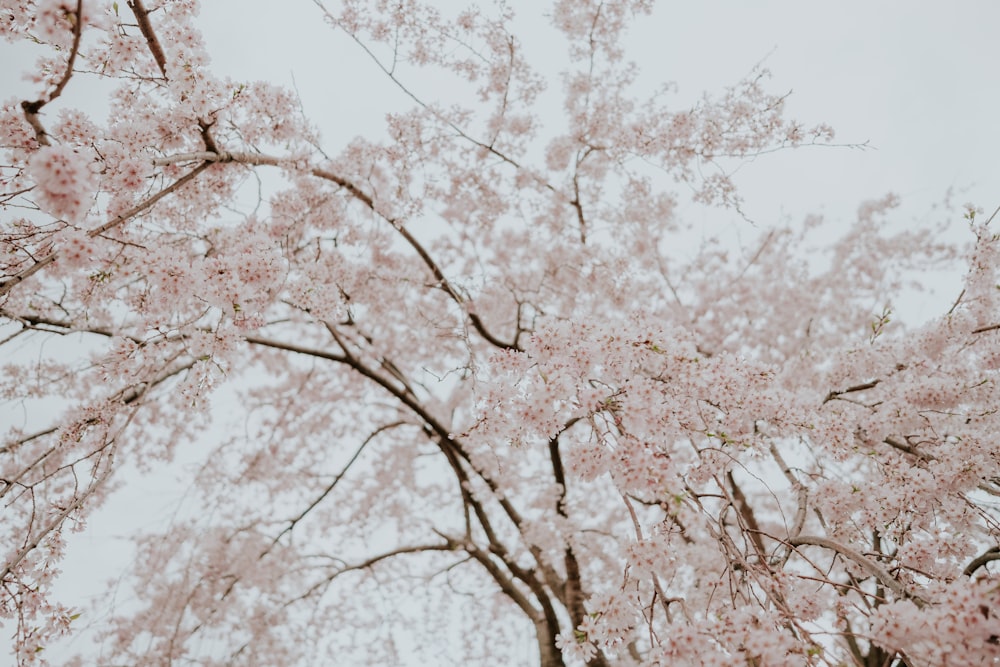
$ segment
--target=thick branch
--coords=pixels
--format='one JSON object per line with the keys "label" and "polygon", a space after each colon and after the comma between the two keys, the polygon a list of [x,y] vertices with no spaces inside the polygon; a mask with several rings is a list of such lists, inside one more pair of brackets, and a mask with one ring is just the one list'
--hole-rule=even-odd
{"label": "thick branch", "polygon": [[[459,440],[422,405],[415,396],[374,371],[352,355],[334,329],[330,327],[331,332],[344,354],[336,354],[254,337],[247,337],[247,341],[253,344],[304,354],[345,364],[381,387],[404,405],[425,424],[429,435],[432,435],[459,479],[463,503],[472,510],[483,529],[491,546],[490,550],[502,559],[514,577],[524,582],[535,595],[542,610],[542,620],[547,624],[552,641],[559,630],[558,620],[547,592],[531,571],[519,567],[509,555],[493,529],[489,518],[480,502],[472,496],[468,487],[469,479],[462,466],[463,462],[470,467],[492,492],[508,517],[518,530],[522,531],[522,519],[508,499],[498,492],[496,482],[485,472],[475,466]],[[547,583],[557,596],[561,587],[545,563],[541,552],[530,543],[528,547]],[[498,568],[497,564],[490,559],[493,568]],[[506,574],[500,573],[505,579],[509,579]],[[501,581],[497,580],[498,585],[504,586]]]}
{"label": "thick branch", "polygon": [[749,537],[757,553],[760,562],[766,562],[766,556],[765,547],[761,536],[762,532],[754,514],[753,510],[730,470],[726,474],[731,490],[734,503],[742,522],[745,526],[744,531]]}
{"label": "thick branch", "polygon": [[460,545],[467,553],[483,567],[500,588],[502,592],[516,604],[525,614],[528,618],[537,623],[543,620],[539,610],[535,608],[524,594],[518,589],[513,580],[505,574],[487,553],[470,543]]}
{"label": "thick branch", "polygon": [[1000,560],[1000,547],[992,547],[969,563],[967,567],[963,570],[963,574],[970,577],[980,568],[992,561]]}
{"label": "thick branch", "polygon": [[149,49],[158,67],[165,79],[167,78],[166,61],[166,56],[152,27],[149,17],[149,12],[145,9],[141,0],[129,0],[127,4],[135,16],[141,33],[146,40]]}
{"label": "thick branch", "polygon": [[307,508],[294,518],[290,520],[288,524],[273,540],[271,545],[259,557],[265,556],[282,537],[294,529],[297,524],[301,521],[332,492],[339,482],[358,459],[369,443],[377,436],[387,430],[406,424],[408,422],[398,421],[380,427],[370,434],[362,443],[343,468],[317,498],[312,501]]}
{"label": "thick branch", "polygon": [[[564,553],[564,565],[566,573],[566,580],[564,590],[564,602],[570,615],[574,628],[579,627],[584,621],[587,615],[584,603],[585,593],[583,589],[582,580],[579,564],[571,544],[568,540]],[[549,440],[549,452],[555,481],[559,486],[559,496],[556,506],[557,511],[560,516],[568,519],[565,502],[567,489],[564,470],[559,449],[558,436]],[[602,651],[598,651],[597,655],[588,663],[597,667],[608,665]]]}
{"label": "thick branch", "polygon": [[888,436],[882,441],[885,443],[898,450],[914,456],[925,461],[935,461],[936,457],[919,451],[907,443],[892,436]]}

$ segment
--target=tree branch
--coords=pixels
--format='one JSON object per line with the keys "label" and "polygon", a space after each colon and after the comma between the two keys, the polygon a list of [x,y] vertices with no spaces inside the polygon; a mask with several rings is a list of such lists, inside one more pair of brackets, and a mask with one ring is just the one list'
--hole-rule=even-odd
{"label": "tree branch", "polygon": [[281,537],[293,530],[300,521],[331,493],[340,481],[357,460],[370,442],[377,436],[387,430],[406,424],[403,420],[380,426],[366,438],[342,469],[316,499],[311,502],[301,513],[289,521],[287,526],[274,538],[271,544],[259,557],[263,558],[278,543]]}
{"label": "tree branch", "polygon": [[83,0],[78,0],[75,12],[75,20],[73,26],[73,40],[68,58],[65,72],[52,91],[45,97],[31,102],[22,101],[21,106],[25,114],[26,119],[35,131],[35,137],[39,144],[45,146],[50,145],[47,134],[38,117],[38,112],[47,104],[60,96],[72,76],[74,63],[79,51],[79,47],[82,33],[82,14]]}
{"label": "tree branch", "polygon": [[146,40],[148,48],[164,78],[167,79],[166,60],[166,56],[152,27],[149,17],[149,12],[145,9],[141,0],[128,0],[127,4],[135,16],[141,33]]}
{"label": "tree branch", "polygon": [[[515,344],[506,342],[496,337],[488,330],[480,317],[470,309],[469,301],[451,284],[440,267],[423,246],[398,219],[386,215],[380,211],[372,197],[349,181],[330,171],[317,167],[305,169],[313,176],[333,183],[345,190],[355,199],[391,225],[418,255],[431,272],[440,288],[458,305],[462,308],[476,332],[490,344],[501,349],[519,349]],[[257,166],[272,166],[290,168],[298,168],[296,161],[256,153],[200,151],[174,155],[153,160],[154,165],[162,165],[199,160],[204,162],[233,163]]]}
{"label": "tree branch", "polygon": [[971,561],[963,571],[963,574],[970,577],[981,567],[992,561],[1000,560],[1000,546],[996,546],[989,549],[981,555]]}
{"label": "tree branch", "polygon": [[872,380],[874,381],[859,384],[840,391],[830,391],[823,401],[824,404],[845,394],[862,391],[873,388],[879,384],[881,380]]}
{"label": "tree branch", "polygon": [[832,539],[816,536],[798,536],[787,539],[787,543],[794,547],[810,545],[830,549],[854,562],[888,588],[900,598],[913,600],[918,607],[924,606],[927,602],[919,596],[908,591],[904,585],[893,577],[883,568],[857,551]]}
{"label": "tree branch", "polygon": [[[156,204],[160,200],[182,187],[211,165],[211,161],[205,161],[170,185],[104,224],[87,232],[88,236],[95,237],[125,222]],[[36,273],[57,259],[59,254],[58,250],[54,250],[34,264],[0,283],[0,296],[7,294],[17,285]]]}

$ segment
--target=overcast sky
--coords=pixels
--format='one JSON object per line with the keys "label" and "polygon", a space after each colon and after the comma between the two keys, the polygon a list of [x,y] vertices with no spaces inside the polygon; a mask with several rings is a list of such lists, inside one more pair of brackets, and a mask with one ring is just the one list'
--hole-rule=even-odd
{"label": "overcast sky", "polygon": [[[842,0],[835,5],[797,0],[717,0],[698,2],[665,0],[630,33],[630,53],[648,82],[676,81],[679,106],[735,83],[761,61],[772,73],[773,92],[792,92],[787,105],[789,114],[808,125],[823,122],[835,127],[838,143],[870,145],[869,150],[811,148],[772,154],[741,171],[739,179],[751,216],[765,224],[785,212],[795,219],[810,211],[849,216],[861,200],[893,192],[902,196],[906,213],[918,217],[954,187],[956,203],[971,201],[991,212],[1000,202],[1000,123],[996,119],[1000,88],[996,29],[1000,24],[1000,3],[991,0],[944,2],[925,0],[896,1]],[[325,146],[334,149],[358,134],[378,133],[384,113],[405,103],[344,34],[327,27],[312,0],[277,3],[249,0],[210,0],[203,3],[200,19],[216,72],[241,80],[268,80],[291,85],[294,76],[308,115],[322,128]],[[543,28],[547,3],[516,1],[524,47],[543,68],[560,57],[562,43]],[[21,71],[33,63],[33,57],[0,43],[0,98],[27,95],[30,88],[19,80]],[[75,79],[63,97],[73,101],[81,96]],[[423,95],[433,99],[434,88],[417,86]]]}
{"label": "overcast sky", "polygon": [[[725,0],[694,2],[662,1],[653,17],[643,20],[632,34],[631,56],[645,72],[647,81],[676,81],[679,103],[737,82],[762,60],[773,74],[772,91],[794,91],[788,103],[789,114],[809,125],[825,121],[836,129],[838,142],[870,145],[872,149],[812,148],[769,155],[742,171],[739,178],[750,216],[765,223],[787,213],[794,220],[810,212],[827,212],[832,216],[850,216],[860,201],[893,191],[903,197],[902,215],[920,219],[954,187],[956,204],[972,201],[989,213],[1000,204],[998,37],[1000,1],[961,2],[857,0],[823,3],[794,0]],[[241,80],[268,80],[291,85],[293,74],[307,113],[322,129],[326,146],[335,149],[357,134],[378,133],[384,112],[404,103],[348,38],[325,25],[312,1],[205,0],[201,18],[216,72]],[[68,592],[94,592],[94,583],[114,575],[127,556],[123,543],[111,539],[146,521],[148,509],[124,513],[121,507],[139,508],[152,486],[127,492],[95,521],[66,566]],[[6,46],[0,50],[0,98],[26,94],[16,72],[32,65],[33,58]],[[531,30],[522,37],[526,50],[539,60],[559,59],[545,30]],[[528,27],[543,19],[541,9],[528,8],[523,19]],[[81,94],[74,79],[64,97],[70,101]],[[107,572],[95,572],[95,562],[110,564]],[[432,99],[434,89],[423,88],[423,94]]]}
{"label": "overcast sky", "polygon": [[[915,215],[941,199],[948,188],[973,188],[957,202],[971,201],[990,210],[1000,202],[1000,123],[996,120],[1000,86],[996,29],[1000,24],[1000,3],[990,0],[967,2],[846,0],[831,4],[793,0],[717,0],[698,2],[660,1],[653,16],[642,20],[630,34],[630,53],[649,82],[676,81],[679,103],[735,83],[761,61],[772,73],[773,92],[790,92],[788,112],[808,125],[824,122],[835,127],[838,142],[871,145],[872,150],[807,149],[770,156],[740,173],[751,214],[764,219],[784,211],[797,216],[823,207],[832,213],[852,213],[860,200],[896,191]],[[386,108],[403,102],[343,34],[324,25],[310,0],[274,4],[233,0],[205,1],[201,17],[217,70],[239,79],[265,79],[290,83],[293,73],[308,113],[322,127],[325,139],[335,146],[359,133],[376,131]],[[523,34],[524,47],[540,64],[559,57],[561,45],[542,29]],[[543,23],[547,2],[513,2],[525,27]]]}

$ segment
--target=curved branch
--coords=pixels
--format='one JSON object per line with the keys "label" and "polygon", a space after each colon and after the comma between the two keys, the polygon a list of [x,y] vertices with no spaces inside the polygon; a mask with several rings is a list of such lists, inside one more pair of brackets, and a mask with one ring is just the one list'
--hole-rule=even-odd
{"label": "curved branch", "polygon": [[878,581],[891,590],[900,598],[911,599],[920,608],[928,602],[914,593],[909,592],[903,584],[893,577],[883,568],[859,552],[832,539],[816,536],[797,536],[788,539],[787,543],[794,547],[805,546],[817,546],[832,550],[847,558],[875,577]]}
{"label": "curved branch", "polygon": [[39,144],[45,146],[50,145],[47,134],[38,117],[38,113],[45,105],[59,97],[68,83],[72,75],[74,63],[79,51],[79,47],[82,33],[82,12],[83,0],[78,0],[75,12],[75,19],[73,27],[73,40],[66,66],[66,70],[52,91],[45,97],[31,102],[25,101],[21,103],[26,119],[35,131],[35,137]]}
{"label": "curved branch", "polygon": [[[469,477],[463,468],[463,462],[485,483],[515,528],[523,535],[523,519],[505,496],[499,492],[497,484],[490,475],[473,464],[461,441],[430,413],[413,394],[395,384],[364,364],[350,352],[333,327],[327,327],[344,354],[336,354],[251,336],[245,338],[249,343],[308,355],[344,364],[381,387],[407,408],[424,423],[428,435],[432,436],[458,477],[464,505],[472,510],[485,533],[492,552],[501,559],[515,578],[521,580],[534,593],[542,610],[542,619],[550,629],[552,641],[559,630],[558,621],[549,594],[535,575],[535,571],[523,569],[512,559],[496,534],[482,504],[472,496],[468,488]],[[526,540],[527,546],[552,593],[565,601],[564,588],[547,565],[539,549]],[[506,591],[500,579],[496,582]],[[493,568],[499,567],[490,559]],[[497,570],[506,580],[507,575]]]}
{"label": "curved branch", "polygon": [[[317,167],[311,167],[306,171],[316,177],[330,182],[345,190],[355,199],[391,225],[418,255],[437,281],[437,285],[458,305],[464,310],[472,326],[479,335],[493,346],[506,350],[520,348],[514,343],[508,343],[496,337],[488,330],[480,317],[470,309],[470,303],[449,281],[441,268],[422,245],[403,225],[400,220],[386,215],[378,209],[373,198],[348,180],[330,171]],[[296,166],[295,161],[257,153],[197,151],[154,159],[153,164],[158,166],[198,160],[207,163],[235,163],[254,166],[270,166],[292,168]]]}
{"label": "curved branch", "polygon": [[963,571],[963,574],[970,577],[980,568],[992,561],[1000,560],[1000,546],[996,546],[989,549],[981,555],[971,561]]}
{"label": "curved branch", "polygon": [[402,547],[374,556],[356,565],[344,566],[309,588],[305,593],[285,603],[286,607],[294,603],[309,597],[322,587],[329,584],[338,577],[349,572],[367,569],[372,567],[379,562],[401,555],[434,551],[455,551],[458,547],[453,542],[443,544],[431,544]]}
{"label": "curved branch", "polygon": [[505,575],[494,561],[490,558],[488,554],[471,543],[463,544],[459,543],[462,549],[466,551],[470,556],[482,566],[501,589],[503,593],[517,605],[534,624],[543,621],[540,612],[531,603],[528,599],[517,587],[512,579]]}

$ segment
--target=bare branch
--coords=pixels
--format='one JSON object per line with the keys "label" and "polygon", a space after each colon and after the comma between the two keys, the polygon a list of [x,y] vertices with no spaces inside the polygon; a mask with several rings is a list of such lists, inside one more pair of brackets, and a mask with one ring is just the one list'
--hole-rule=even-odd
{"label": "bare branch", "polygon": [[1000,546],[996,546],[991,548],[976,558],[971,561],[963,571],[963,574],[970,577],[980,568],[993,561],[1000,560]]}
{"label": "bare branch", "polygon": [[824,404],[843,395],[856,392],[864,391],[873,388],[879,384],[881,380],[872,380],[874,381],[859,384],[840,391],[830,391],[823,401]]}
{"label": "bare branch", "polygon": [[264,557],[283,536],[293,530],[295,526],[332,492],[335,487],[357,460],[363,451],[374,438],[387,430],[406,424],[408,422],[398,421],[380,427],[370,434],[362,443],[343,468],[317,498],[311,502],[307,508],[294,518],[290,520],[288,524],[273,540],[271,546],[263,552],[260,557]]}

